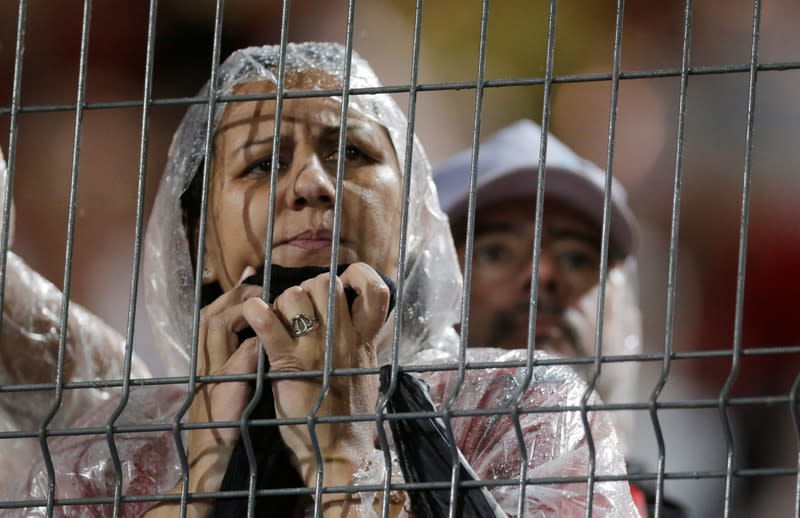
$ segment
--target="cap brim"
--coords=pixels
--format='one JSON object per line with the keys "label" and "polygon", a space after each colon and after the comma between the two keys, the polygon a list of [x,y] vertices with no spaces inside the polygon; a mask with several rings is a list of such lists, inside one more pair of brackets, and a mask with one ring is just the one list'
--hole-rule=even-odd
{"label": "cap brim", "polygon": [[[604,193],[584,176],[570,169],[554,168],[546,168],[544,198],[558,200],[567,206],[587,216],[601,229],[603,221]],[[530,198],[534,204],[538,189],[538,168],[525,167],[507,172],[500,176],[479,178],[476,199],[476,211],[498,203],[521,198]],[[634,247],[634,218],[627,207],[622,207],[611,198],[609,204],[610,212],[610,242],[612,250],[624,257],[630,254]],[[441,207],[453,221],[462,220],[466,217],[468,206],[468,192],[464,192],[459,198],[452,200],[448,207]]]}

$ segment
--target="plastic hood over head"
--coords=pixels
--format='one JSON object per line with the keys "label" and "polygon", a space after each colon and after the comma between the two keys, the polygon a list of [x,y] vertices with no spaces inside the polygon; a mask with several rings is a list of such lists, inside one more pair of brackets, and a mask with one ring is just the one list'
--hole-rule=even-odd
{"label": "plastic hood over head", "polygon": [[[415,137],[410,167],[405,165],[407,124],[404,114],[387,94],[357,95],[349,96],[348,108],[368,116],[388,131],[400,165],[400,175],[408,168],[410,177],[409,220],[402,312],[403,336],[399,349],[402,361],[409,362],[426,347],[425,355],[450,352],[455,346],[452,324],[458,320],[461,280],[456,256],[447,220],[440,210],[428,162],[423,149]],[[170,374],[185,374],[188,370],[194,300],[194,274],[190,256],[190,246],[183,223],[180,198],[201,168],[205,155],[209,104],[201,103],[189,107],[173,139],[166,167],[148,225],[145,254],[146,301],[160,351]],[[343,86],[346,51],[341,45],[330,43],[288,44],[285,50],[285,75],[288,80],[303,73],[302,81],[297,81],[303,90],[329,90],[333,79]],[[280,46],[247,47],[235,52],[220,66],[215,91],[216,95],[232,95],[237,85],[250,82],[278,82]],[[365,61],[353,52],[350,73],[350,89],[381,86],[378,79]],[[216,103],[212,119],[217,125],[229,101]],[[384,347],[379,361],[388,361],[391,351]],[[390,316],[383,336],[389,336],[393,320]],[[199,96],[208,96],[210,85],[206,83]]]}

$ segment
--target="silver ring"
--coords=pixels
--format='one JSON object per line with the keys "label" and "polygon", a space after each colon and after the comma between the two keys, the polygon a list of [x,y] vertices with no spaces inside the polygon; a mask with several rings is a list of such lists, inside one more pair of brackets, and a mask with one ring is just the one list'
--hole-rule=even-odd
{"label": "silver ring", "polygon": [[309,316],[303,313],[299,313],[291,318],[290,329],[292,336],[297,337],[303,336],[310,333],[313,330],[317,328],[319,324],[317,319]]}

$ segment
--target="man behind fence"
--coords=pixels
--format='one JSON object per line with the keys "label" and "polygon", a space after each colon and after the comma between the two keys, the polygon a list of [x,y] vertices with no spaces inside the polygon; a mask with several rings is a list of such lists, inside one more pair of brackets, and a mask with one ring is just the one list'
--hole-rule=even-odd
{"label": "man behind fence", "polygon": [[[637,354],[641,349],[640,313],[636,296],[635,223],[624,189],[615,179],[611,178],[608,264],[601,344],[598,352],[596,341],[603,213],[606,173],[594,164],[580,157],[553,135],[547,135],[543,210],[536,296],[535,348],[555,355],[586,360],[575,366],[588,381],[595,377],[592,355],[611,356]],[[533,258],[541,128],[531,120],[521,120],[499,131],[480,146],[478,155],[469,323],[467,342],[470,347],[499,347],[516,350],[527,346],[531,289],[533,281]],[[464,265],[472,150],[468,148],[440,165],[434,172],[442,209],[448,214],[460,259]],[[595,387],[605,403],[629,403],[635,401],[637,362],[603,363]],[[633,497],[644,517],[653,503],[652,488],[632,486]],[[630,412],[610,412],[624,443],[630,437],[633,417]],[[683,516],[675,506],[664,502],[661,516]]]}

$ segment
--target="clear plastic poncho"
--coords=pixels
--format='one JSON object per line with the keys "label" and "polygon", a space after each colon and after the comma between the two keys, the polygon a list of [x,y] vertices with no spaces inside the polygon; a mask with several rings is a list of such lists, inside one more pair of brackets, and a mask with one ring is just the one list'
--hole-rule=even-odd
{"label": "clear plastic poncho", "polygon": [[[148,307],[166,365],[174,373],[187,374],[194,302],[193,292],[194,278],[186,232],[183,227],[180,196],[188,187],[205,156],[208,104],[197,104],[189,108],[173,139],[165,171],[148,226],[145,263]],[[451,323],[457,320],[461,280],[448,223],[439,209],[424,150],[415,138],[410,174],[408,247],[403,314],[405,336],[400,352],[406,362],[424,349],[434,348],[449,352],[454,346]],[[235,51],[219,68],[217,94],[230,96],[237,84],[258,81],[277,82],[279,53],[273,46]],[[370,117],[387,129],[397,154],[401,171],[405,170],[406,118],[389,95],[351,95],[347,107]],[[289,44],[286,51],[286,76],[314,68],[333,78],[342,78],[345,49],[335,45],[315,44]],[[350,88],[372,87],[379,84],[375,74],[366,62],[354,54],[350,78]],[[227,104],[217,102],[214,120],[218,122]],[[303,89],[320,89],[319,84],[302,84]],[[205,98],[210,88],[207,84],[198,95]]]}
{"label": "clear plastic poncho", "polygon": [[[565,367],[537,367],[533,381],[520,397],[521,408],[552,409],[547,412],[523,412],[521,420],[528,456],[523,460],[510,416],[462,417],[453,420],[454,435],[460,449],[481,478],[496,479],[518,478],[520,464],[527,461],[529,477],[589,476],[589,456],[580,412],[559,410],[560,407],[578,405],[587,388],[577,375]],[[399,349],[402,363],[455,363],[458,346],[452,324],[458,320],[461,280],[449,225],[440,210],[427,158],[415,139],[410,175],[408,250],[402,310],[403,332]],[[208,105],[199,103],[189,108],[175,136],[148,228],[146,244],[147,303],[164,358],[172,374],[185,374],[188,366],[194,278],[179,201],[204,157]],[[58,444],[56,497],[113,496],[113,478],[104,437],[72,437],[52,440]],[[147,434],[127,434],[120,450],[124,462],[123,495],[149,494],[170,490],[181,476],[170,433]],[[523,372],[515,368],[469,370],[452,409],[505,408],[519,388]],[[277,81],[280,47],[264,46],[235,51],[219,68],[217,94],[231,94],[237,84],[253,81]],[[526,486],[525,516],[584,516],[587,484],[579,483]],[[286,75],[315,69],[342,81],[346,52],[340,45],[327,43],[290,44],[286,49]],[[360,111],[387,128],[403,172],[407,121],[388,94],[351,95],[348,109]],[[171,422],[181,401],[178,388],[165,386],[157,397],[150,393],[131,401],[121,423]],[[606,418],[597,412],[588,414],[596,451],[596,474],[619,475],[626,473],[617,435]],[[594,516],[637,516],[626,482],[605,482],[594,486]],[[434,403],[440,406],[455,387],[456,373],[452,369],[422,374]],[[350,88],[380,86],[369,65],[354,53],[351,64]],[[516,515],[518,484],[493,487],[492,494],[510,516]],[[472,360],[524,361],[525,351],[471,350]],[[111,505],[57,507],[59,516],[103,516],[111,513]],[[26,498],[42,499],[46,494],[47,478],[41,466],[33,466]],[[361,484],[378,483],[384,469],[366,465],[354,482]],[[383,348],[379,352],[379,363],[386,363],[391,352],[388,346],[394,319],[390,317],[381,333]],[[149,506],[145,502],[123,504],[123,516],[134,516]],[[218,102],[213,120],[218,121],[226,105]],[[360,516],[373,516],[370,505],[361,505]],[[44,515],[43,508],[28,510],[28,516]],[[317,89],[321,86],[306,81],[302,89]],[[208,85],[199,94],[208,95]]]}
{"label": "clear plastic poncho", "polygon": [[[17,255],[8,250],[3,301],[2,328],[0,332],[0,384],[5,389],[0,394],[0,432],[38,432],[56,401],[55,387],[38,390],[21,390],[20,385],[55,384],[58,364],[62,295],[59,289],[32,269]],[[121,379],[123,373],[124,351],[124,338],[94,315],[73,302],[69,308],[64,361],[63,382]],[[42,454],[38,440],[35,436],[30,438],[0,437],[0,455],[3,459],[3,468],[0,472],[0,497],[10,495],[20,473],[29,468],[33,460],[42,459]],[[63,399],[58,411],[49,425],[49,429],[63,428],[82,418],[87,410],[111,398],[114,389],[81,388],[62,390]],[[131,378],[149,377],[149,371],[134,354],[131,366]],[[6,164],[0,151],[0,215],[2,211],[7,175]],[[9,230],[13,233],[13,218]]]}

